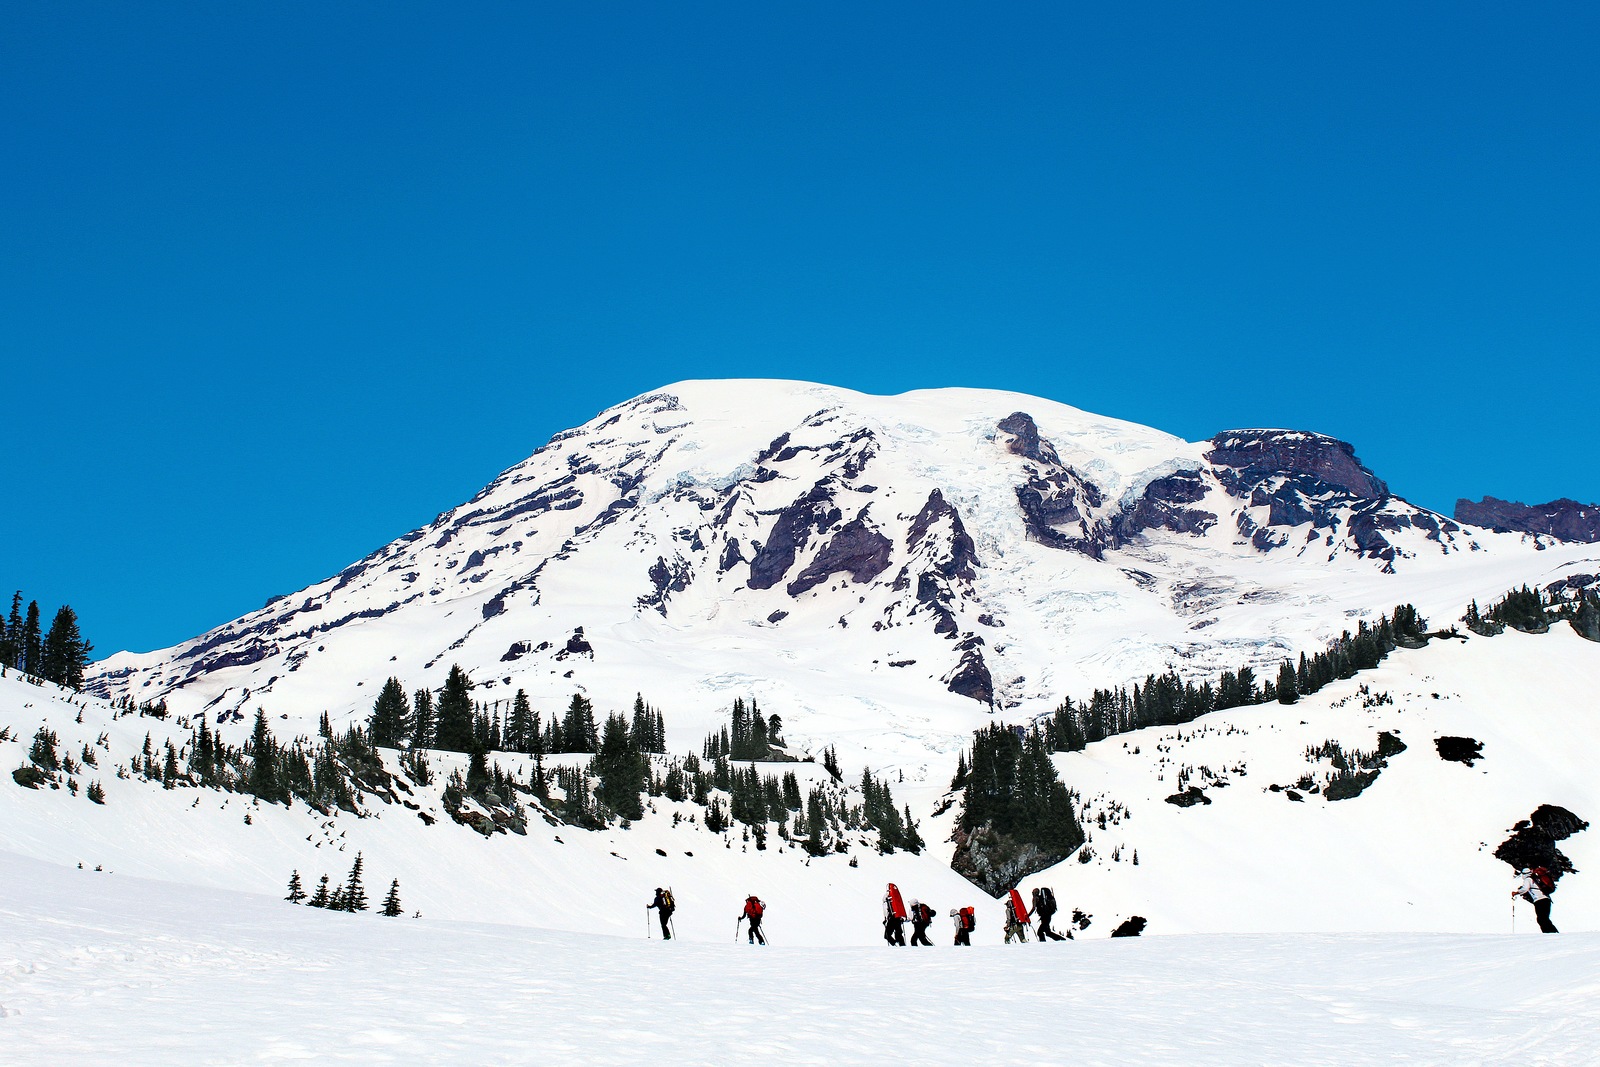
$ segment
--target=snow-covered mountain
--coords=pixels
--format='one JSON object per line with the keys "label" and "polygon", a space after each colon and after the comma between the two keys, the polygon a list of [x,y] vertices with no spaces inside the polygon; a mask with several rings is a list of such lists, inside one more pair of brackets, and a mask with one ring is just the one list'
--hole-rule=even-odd
{"label": "snow-covered mountain", "polygon": [[1063,697],[1168,669],[1191,677],[1246,663],[1267,668],[1402,600],[1447,623],[1470,599],[1600,571],[1600,548],[1465,526],[1394,497],[1345,443],[1301,430],[1232,430],[1198,443],[1022,394],[950,388],[881,398],[797,381],[684,382],[626,402],[555,438],[465,503],[330,577],[179,646],[148,654],[119,653],[100,664],[91,689],[106,698],[165,699],[179,712],[267,711],[308,722],[327,709],[337,721],[364,718],[384,678],[437,688],[453,663],[464,665],[490,701],[521,688],[548,709],[583,691],[601,707],[625,707],[639,691],[667,712],[675,748],[697,741],[736,695],[757,695],[803,747],[834,741],[875,765],[911,766],[948,757],[994,708],[1016,718],[1047,710]]}

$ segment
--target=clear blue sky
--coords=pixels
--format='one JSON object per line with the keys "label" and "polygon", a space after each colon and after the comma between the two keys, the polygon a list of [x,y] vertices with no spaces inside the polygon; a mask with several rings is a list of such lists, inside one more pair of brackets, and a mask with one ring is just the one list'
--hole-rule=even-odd
{"label": "clear blue sky", "polygon": [[627,397],[676,379],[740,375],[807,378],[879,393],[951,384],[1016,389],[1200,439],[1230,426],[1283,425],[1340,435],[1401,495],[1448,513],[1458,495],[1600,500],[1594,429],[1600,374],[1600,8],[1590,3],[1122,4],[287,3],[120,4],[9,0],[0,11],[0,496],[0,583],[53,605],[72,602],[100,653],[172,644],[328,574],[465,498],[556,433]]}

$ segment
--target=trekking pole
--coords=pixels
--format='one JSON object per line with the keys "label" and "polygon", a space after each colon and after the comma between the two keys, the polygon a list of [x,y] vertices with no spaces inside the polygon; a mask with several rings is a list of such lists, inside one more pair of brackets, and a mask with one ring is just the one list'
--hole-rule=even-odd
{"label": "trekking pole", "polygon": [[650,910],[647,906],[645,909],[646,913],[645,917],[646,921],[647,940],[652,939],[650,918],[649,911]]}
{"label": "trekking pole", "polygon": [[739,931],[742,924],[743,917],[741,916],[736,919],[736,929],[733,941],[736,945]]}

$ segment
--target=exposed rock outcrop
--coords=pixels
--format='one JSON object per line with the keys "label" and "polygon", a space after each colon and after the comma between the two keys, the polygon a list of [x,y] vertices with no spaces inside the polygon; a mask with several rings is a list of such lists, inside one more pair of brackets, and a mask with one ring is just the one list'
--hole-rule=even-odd
{"label": "exposed rock outcrop", "polygon": [[1463,498],[1456,502],[1454,516],[1458,521],[1505,532],[1520,532],[1549,536],[1569,541],[1590,543],[1600,541],[1600,504],[1582,504],[1566,497],[1543,504],[1529,505],[1487,496],[1476,502]]}

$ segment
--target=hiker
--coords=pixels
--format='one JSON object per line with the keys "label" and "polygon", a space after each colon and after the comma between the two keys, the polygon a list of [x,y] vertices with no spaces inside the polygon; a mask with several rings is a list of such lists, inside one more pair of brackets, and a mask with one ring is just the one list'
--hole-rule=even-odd
{"label": "hiker", "polygon": [[657,887],[655,891],[654,903],[647,905],[647,909],[657,909],[662,933],[663,940],[670,940],[672,936],[669,925],[675,906],[672,895],[669,890]]}
{"label": "hiker", "polygon": [[742,918],[748,921],[748,943],[753,945],[759,942],[763,947],[766,943],[761,927],[765,905],[755,894],[747,896],[742,913]]}
{"label": "hiker", "polygon": [[967,907],[958,910],[953,908],[949,914],[954,919],[956,931],[953,945],[971,947],[970,934],[975,928],[975,908]]}
{"label": "hiker", "polygon": [[910,910],[913,933],[910,942],[911,946],[923,945],[932,948],[932,943],[927,936],[927,930],[934,918],[934,911],[929,905],[913,899]]}
{"label": "hiker", "polygon": [[1052,929],[1051,923],[1057,907],[1053,892],[1049,887],[1037,887],[1032,890],[1033,913],[1040,919],[1036,937],[1039,943],[1044,943],[1048,939],[1058,941],[1068,939]]}
{"label": "hiker", "polygon": [[1013,938],[1025,945],[1028,943],[1028,928],[1022,917],[1017,914],[1017,910],[1008,899],[1006,903],[1006,944],[1010,945]]}
{"label": "hiker", "polygon": [[1543,933],[1558,933],[1550,918],[1551,896],[1555,887],[1555,879],[1547,867],[1539,866],[1532,868],[1522,868],[1518,870],[1518,882],[1512,893],[1513,898],[1520,897],[1533,904],[1539,928]]}
{"label": "hiker", "polygon": [[894,893],[892,885],[884,900],[884,939],[888,945],[905,947],[906,943],[903,929],[904,917],[898,914],[894,904]]}

